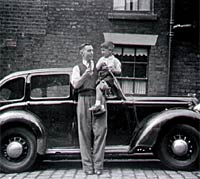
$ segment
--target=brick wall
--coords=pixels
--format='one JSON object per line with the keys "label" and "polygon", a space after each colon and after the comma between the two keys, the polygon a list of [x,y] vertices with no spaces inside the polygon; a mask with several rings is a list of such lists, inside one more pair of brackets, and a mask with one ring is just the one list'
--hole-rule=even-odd
{"label": "brick wall", "polygon": [[[166,95],[167,88],[166,83],[167,78],[168,42],[169,18],[169,2],[164,0],[155,0],[154,7],[154,11],[158,18],[155,20],[138,19],[134,20],[114,20],[108,18],[108,13],[112,11],[112,0],[25,0],[2,0],[0,3],[0,15],[2,18],[0,29],[0,71],[1,69],[0,78],[14,71],[37,68],[56,67],[71,67],[80,61],[78,47],[81,43],[88,42],[94,44],[95,60],[100,57],[100,52],[99,45],[104,41],[103,33],[108,32],[146,34],[154,34],[158,35],[158,39],[156,46],[152,46],[150,50],[149,67],[148,72],[149,76],[148,83],[148,95]],[[175,63],[173,69],[172,88],[172,94],[185,94],[176,90],[177,86],[177,81],[176,77],[177,73],[176,65]],[[179,70],[180,76],[187,76],[188,72]],[[195,54],[191,52],[188,59],[192,59]],[[189,68],[194,69],[194,66],[189,66]],[[182,48],[177,55],[181,54]],[[198,88],[194,86],[196,92]]]}
{"label": "brick wall", "polygon": [[174,30],[174,34],[172,47],[172,62],[171,85],[171,94],[176,96],[185,95],[189,93],[196,93],[198,98],[200,99],[200,45],[199,47],[200,40],[199,27],[200,23],[199,8],[199,0],[192,0],[194,1],[187,0],[183,1],[179,0],[175,0],[175,7],[180,10],[175,13],[175,24],[187,24],[191,27],[181,27]]}
{"label": "brick wall", "polygon": [[0,34],[0,47],[1,61],[0,66],[1,72],[0,77],[1,77],[11,72],[21,70],[28,69],[34,66],[34,58],[38,48],[46,34],[47,24],[47,1],[45,0],[40,1],[40,0],[35,1],[33,0],[20,0],[22,1],[14,0],[2,0],[0,3],[0,13],[1,19]]}
{"label": "brick wall", "polygon": [[47,12],[45,9],[47,6],[47,1],[45,0],[39,1],[41,0],[35,0],[37,1],[31,0],[19,0],[21,1],[15,0],[2,0],[1,3],[1,19],[2,17],[0,32],[3,33],[19,33],[24,34],[22,33],[29,34],[45,34],[46,29],[47,25],[46,16],[47,18]]}
{"label": "brick wall", "polygon": [[[7,1],[5,0],[0,2],[2,4],[0,12],[3,18],[2,24],[0,31],[1,35],[0,39],[1,49],[1,66],[2,72],[0,75],[1,77],[13,71],[35,68],[55,67],[72,66],[79,61],[78,45],[87,41],[94,44],[95,52],[95,60],[100,54],[98,47],[103,41],[103,32],[108,30],[107,24],[104,21],[106,17],[106,11],[102,11],[105,5],[103,1],[98,1],[96,2],[91,0],[85,1],[80,0],[78,1],[71,1],[61,0],[57,1],[49,0],[48,2],[43,0],[28,0],[20,1],[20,5],[18,0],[11,0]],[[8,40],[15,43],[15,47],[5,42]]]}
{"label": "brick wall", "polygon": [[171,94],[176,96],[185,95],[189,94],[189,93],[193,94],[196,93],[198,98],[200,99],[200,56],[198,53],[198,49],[194,47],[192,49],[192,44],[190,43],[177,42],[174,44],[173,55],[172,65],[171,80]]}

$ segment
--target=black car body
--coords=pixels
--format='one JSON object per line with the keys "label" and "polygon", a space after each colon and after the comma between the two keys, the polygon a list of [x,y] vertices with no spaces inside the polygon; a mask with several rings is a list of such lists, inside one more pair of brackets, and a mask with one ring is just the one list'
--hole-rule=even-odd
{"label": "black car body", "polygon": [[[1,148],[0,155],[0,169],[4,172],[20,172],[26,170],[32,166],[38,155],[46,156],[49,155],[56,155],[60,154],[67,157],[79,155],[80,153],[79,149],[77,125],[76,110],[77,103],[75,94],[70,82],[71,68],[57,68],[55,69],[40,69],[18,72],[12,74],[7,76],[0,81],[0,144]],[[107,99],[108,113],[108,132],[105,153],[105,157],[111,157],[122,156],[130,157],[135,153],[153,152],[168,167],[174,169],[181,169],[185,170],[192,169],[198,164],[200,147],[200,114],[198,110],[193,110],[198,101],[195,97],[160,97],[134,96],[123,99],[115,98]]]}

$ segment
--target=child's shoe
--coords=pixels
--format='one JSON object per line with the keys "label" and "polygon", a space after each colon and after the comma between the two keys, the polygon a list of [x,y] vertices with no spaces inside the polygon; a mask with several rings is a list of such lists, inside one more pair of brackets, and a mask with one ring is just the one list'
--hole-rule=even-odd
{"label": "child's shoe", "polygon": [[98,115],[102,114],[106,112],[104,105],[94,105],[88,109],[94,113],[94,115]]}

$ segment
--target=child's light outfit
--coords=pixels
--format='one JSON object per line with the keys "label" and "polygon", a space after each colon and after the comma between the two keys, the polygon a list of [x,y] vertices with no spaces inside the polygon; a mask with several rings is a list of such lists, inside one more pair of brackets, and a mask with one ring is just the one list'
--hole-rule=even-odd
{"label": "child's light outfit", "polygon": [[[104,100],[104,94],[111,89],[111,91],[114,87],[114,84],[113,79],[110,75],[109,70],[113,72],[114,76],[115,74],[115,72],[121,73],[121,63],[117,58],[112,55],[107,58],[105,57],[101,57],[98,62],[97,61],[96,67],[98,71],[98,77],[96,89],[96,101],[95,105],[88,109],[95,112],[100,110],[101,111],[97,113],[100,114],[105,112],[104,104],[103,106],[102,100]],[[107,68],[103,68],[106,66],[107,66]]]}

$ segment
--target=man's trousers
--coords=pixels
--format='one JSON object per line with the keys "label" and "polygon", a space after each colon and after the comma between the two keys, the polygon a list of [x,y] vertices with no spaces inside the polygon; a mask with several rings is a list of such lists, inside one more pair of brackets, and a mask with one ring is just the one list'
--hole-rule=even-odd
{"label": "man's trousers", "polygon": [[81,154],[83,170],[85,171],[92,170],[103,170],[104,153],[107,131],[107,112],[98,116],[94,116],[92,112],[88,110],[90,109],[89,108],[95,104],[95,96],[79,96],[78,99],[77,111],[78,123],[79,141]]}

